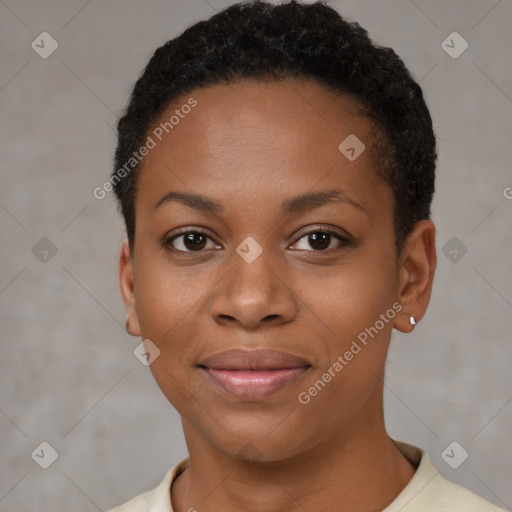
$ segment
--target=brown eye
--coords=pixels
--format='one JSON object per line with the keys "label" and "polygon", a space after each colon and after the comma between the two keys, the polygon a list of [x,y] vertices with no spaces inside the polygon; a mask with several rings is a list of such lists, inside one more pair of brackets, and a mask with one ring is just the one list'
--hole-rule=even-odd
{"label": "brown eye", "polygon": [[332,237],[329,233],[319,232],[315,232],[307,235],[308,237],[308,242],[313,249],[324,250],[329,247]]}
{"label": "brown eye", "polygon": [[[350,240],[333,231],[323,228],[325,229],[317,229],[302,236],[295,244],[295,249],[318,252],[325,251],[332,249],[341,248],[345,246],[349,246],[352,242]],[[332,246],[334,241],[338,241],[337,245]]]}
{"label": "brown eye", "polygon": [[212,242],[211,243],[209,248],[220,248],[219,244],[215,244],[211,238],[203,232],[192,230],[184,232],[169,238],[166,245],[171,247],[174,250],[180,252],[199,252],[206,248],[207,248],[208,242]]}

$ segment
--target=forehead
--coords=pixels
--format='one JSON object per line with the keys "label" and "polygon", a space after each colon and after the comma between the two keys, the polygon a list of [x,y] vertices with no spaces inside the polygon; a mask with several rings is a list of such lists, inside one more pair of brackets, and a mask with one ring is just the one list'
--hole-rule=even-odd
{"label": "forehead", "polygon": [[[361,113],[361,109],[358,103],[350,97],[340,95],[313,80],[302,80],[292,79],[277,81],[267,81],[243,79],[233,83],[213,85],[196,89],[174,101],[160,117],[159,122],[169,119],[172,114],[184,106],[192,97],[197,101],[197,105],[186,117],[187,122],[180,127],[176,126],[168,133],[169,139],[185,137],[189,128],[194,131],[194,136],[202,136],[205,140],[219,143],[226,142],[249,140],[254,144],[290,139],[296,139],[301,136],[315,139],[332,136],[336,140],[347,130],[366,132],[369,127],[368,121]],[[259,135],[257,141],[250,137],[257,131]]]}
{"label": "forehead", "polygon": [[[264,192],[267,199],[284,194],[289,195],[312,188],[321,180],[327,188],[339,187],[341,178],[343,189],[360,188],[365,182],[368,187],[377,179],[370,153],[373,127],[361,111],[357,102],[348,97],[340,95],[313,80],[256,81],[243,80],[229,84],[221,84],[198,88],[172,102],[147,134],[155,140],[155,146],[143,160],[138,181],[137,204],[142,192],[155,198],[158,193],[163,194],[166,188],[210,192],[218,196],[236,194],[241,197],[243,191]],[[353,135],[365,144],[366,150],[354,161],[350,161],[339,149],[340,143]],[[368,190],[359,190],[360,199],[365,200]],[[186,105],[196,104],[192,109]]]}

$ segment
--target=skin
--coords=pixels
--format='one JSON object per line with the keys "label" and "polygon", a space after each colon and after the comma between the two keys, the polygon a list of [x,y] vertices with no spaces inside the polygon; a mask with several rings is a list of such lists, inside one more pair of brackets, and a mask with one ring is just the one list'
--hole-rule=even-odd
{"label": "skin", "polygon": [[[400,452],[385,431],[383,415],[384,368],[392,329],[410,333],[409,315],[421,320],[428,306],[435,266],[435,227],[430,220],[418,222],[399,255],[396,251],[393,221],[394,198],[391,189],[376,173],[371,148],[371,125],[349,98],[335,95],[315,81],[241,82],[200,88],[170,105],[160,120],[165,120],[192,95],[199,103],[144,159],[140,171],[136,200],[136,233],[132,252],[124,241],[119,262],[121,291],[126,308],[130,334],[151,340],[161,352],[150,367],[161,390],[180,414],[191,462],[172,485],[172,507],[178,512],[194,508],[200,511],[378,511],[390,504],[412,478],[416,469]],[[205,357],[224,350],[236,348],[275,348],[305,358],[312,367],[296,382],[262,401],[250,402],[228,397],[210,384],[197,364]],[[298,393],[308,390],[366,328],[371,326],[397,301],[404,307],[306,406],[298,402]],[[339,189],[352,201],[332,201],[282,216],[281,204],[295,195]],[[222,205],[223,212],[204,212],[175,201],[154,207],[168,191],[202,194]],[[337,148],[350,133],[366,143],[366,150],[352,163]],[[250,235],[264,250],[256,260],[248,264],[235,250]],[[208,233],[198,251],[182,237],[169,240],[181,228],[202,229]],[[323,244],[306,235],[327,226],[351,241],[345,245],[332,234]]]}

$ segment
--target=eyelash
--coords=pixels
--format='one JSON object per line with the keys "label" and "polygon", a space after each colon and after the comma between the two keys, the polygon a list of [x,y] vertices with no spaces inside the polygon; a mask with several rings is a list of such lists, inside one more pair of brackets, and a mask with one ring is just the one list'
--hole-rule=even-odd
{"label": "eyelash", "polygon": [[[314,250],[302,250],[302,252],[318,254],[330,254],[334,251],[339,250],[345,247],[350,247],[354,245],[353,239],[343,236],[328,226],[318,226],[302,234],[293,245],[297,244],[299,241],[313,233],[318,234],[316,233],[326,234],[337,239],[340,243],[340,247],[334,249]],[[202,235],[213,241],[207,232],[200,229],[182,228],[184,229],[170,237],[166,237],[163,241],[163,245],[165,249],[180,254],[198,254],[206,252],[202,249],[196,251],[190,250],[182,250],[172,247],[172,242],[180,237],[189,234],[197,234]]]}

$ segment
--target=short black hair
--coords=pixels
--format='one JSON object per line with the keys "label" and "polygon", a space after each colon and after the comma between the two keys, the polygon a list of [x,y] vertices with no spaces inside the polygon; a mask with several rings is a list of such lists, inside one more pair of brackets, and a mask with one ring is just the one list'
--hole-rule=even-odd
{"label": "short black hair", "polygon": [[[227,7],[207,20],[195,23],[178,36],[157,49],[136,82],[127,106],[117,125],[118,139],[111,179],[124,220],[131,249],[135,238],[135,197],[139,164],[132,157],[146,141],[149,130],[173,100],[201,86],[232,83],[242,79],[270,80],[313,79],[335,92],[355,99],[373,126],[373,155],[380,155],[374,167],[392,189],[394,196],[395,241],[398,252],[417,221],[430,218],[430,209],[433,196],[437,155],[432,120],[420,87],[393,49],[380,46],[372,42],[367,31],[357,23],[348,21],[323,1],[307,4],[293,0],[276,5],[263,1],[240,2]],[[128,161],[133,162],[133,168],[126,173]]]}

